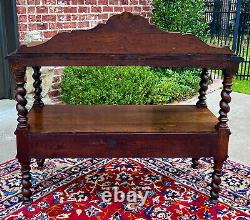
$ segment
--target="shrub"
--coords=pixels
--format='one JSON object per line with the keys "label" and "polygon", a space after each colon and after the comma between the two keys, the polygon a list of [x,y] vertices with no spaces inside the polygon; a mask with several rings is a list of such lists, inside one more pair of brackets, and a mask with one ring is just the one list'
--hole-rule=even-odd
{"label": "shrub", "polygon": [[148,67],[65,67],[61,83],[61,91],[62,99],[65,103],[72,104],[164,104],[185,99],[190,97],[196,92],[198,87],[199,77],[195,76],[191,71],[187,70],[180,72],[167,69],[152,69]]}
{"label": "shrub", "polygon": [[162,29],[166,31],[186,33],[189,32],[197,36],[201,39],[205,40],[208,36],[208,25],[205,20],[205,10],[206,8],[204,0],[153,0],[153,8],[152,17],[155,24]]}
{"label": "shrub", "polygon": [[63,101],[70,104],[142,104],[151,103],[150,94],[158,79],[149,67],[68,67],[64,69],[64,74],[62,78],[61,89]]}

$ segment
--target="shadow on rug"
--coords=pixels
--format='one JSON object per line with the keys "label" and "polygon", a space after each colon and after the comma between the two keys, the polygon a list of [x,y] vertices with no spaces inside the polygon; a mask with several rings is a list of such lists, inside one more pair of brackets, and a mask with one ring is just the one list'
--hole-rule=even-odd
{"label": "shadow on rug", "polygon": [[220,202],[214,206],[208,202],[212,169],[211,159],[200,159],[201,165],[197,170],[191,169],[191,159],[89,159],[50,159],[45,161],[45,168],[41,170],[37,169],[36,163],[32,163],[32,171],[33,197],[34,201],[32,205],[26,207],[22,205],[20,191],[20,177],[19,164],[16,159],[0,165],[0,219],[93,219],[124,220],[128,219],[135,220],[186,219],[235,219],[239,220],[250,219],[250,168],[228,160],[224,166]]}

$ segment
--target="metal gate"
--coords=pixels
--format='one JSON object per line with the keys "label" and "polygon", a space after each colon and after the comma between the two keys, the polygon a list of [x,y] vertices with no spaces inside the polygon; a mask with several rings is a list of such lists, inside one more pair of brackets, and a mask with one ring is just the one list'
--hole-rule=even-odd
{"label": "metal gate", "polygon": [[[241,79],[250,79],[250,68],[249,64],[250,60],[250,6],[250,0],[205,0],[207,8],[206,15],[206,20],[209,25],[209,38],[208,42],[215,45],[220,46],[228,46],[238,55],[244,58],[246,60],[240,64],[239,70],[236,76]],[[218,71],[212,71],[215,73],[219,73]],[[214,75],[220,75],[216,74]]]}
{"label": "metal gate", "polygon": [[5,58],[8,53],[13,51],[17,48],[19,43],[18,38],[17,18],[16,11],[16,4],[15,0],[0,0],[0,99],[7,98],[11,98],[13,97],[14,85],[14,81],[10,74],[9,73],[9,66],[8,62]]}

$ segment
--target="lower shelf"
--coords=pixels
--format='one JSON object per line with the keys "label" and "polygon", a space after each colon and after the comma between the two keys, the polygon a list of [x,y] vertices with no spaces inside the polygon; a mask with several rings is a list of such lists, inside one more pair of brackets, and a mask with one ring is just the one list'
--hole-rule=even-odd
{"label": "lower shelf", "polygon": [[91,106],[81,105],[76,106],[70,105],[49,105],[37,110],[33,109],[28,114],[31,133],[68,133],[87,132],[94,133],[96,132],[121,133],[125,132],[140,133],[216,133],[214,126],[217,124],[218,120],[207,108],[197,108],[196,106],[184,105],[169,105],[165,106],[147,105],[126,105],[122,106],[100,105],[95,105]]}
{"label": "lower shelf", "polygon": [[207,157],[215,155],[218,145],[218,135],[217,130],[213,127],[217,124],[217,119],[207,108],[198,108],[195,106],[110,106],[105,105],[93,106],[84,106],[55,105],[47,106],[41,109],[32,109],[28,114],[30,126],[29,135],[29,152],[31,157],[43,158],[64,157],[202,157]]}

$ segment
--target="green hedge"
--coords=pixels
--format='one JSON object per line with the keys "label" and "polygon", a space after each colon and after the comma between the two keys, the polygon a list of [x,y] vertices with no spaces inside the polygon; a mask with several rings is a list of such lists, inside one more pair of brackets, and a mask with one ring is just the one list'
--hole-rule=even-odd
{"label": "green hedge", "polygon": [[155,24],[162,29],[166,31],[179,32],[186,33],[188,32],[193,34],[204,40],[208,38],[208,25],[205,20],[205,12],[206,8],[204,0],[153,0],[153,10],[152,17]]}
{"label": "green hedge", "polygon": [[65,103],[72,104],[164,104],[185,99],[190,97],[196,93],[198,89],[199,78],[196,72],[195,73],[189,70],[185,70],[181,72],[175,71],[168,69],[152,69],[148,67],[65,67],[61,83],[61,91],[62,99]]}

